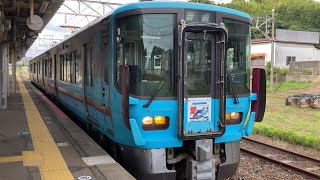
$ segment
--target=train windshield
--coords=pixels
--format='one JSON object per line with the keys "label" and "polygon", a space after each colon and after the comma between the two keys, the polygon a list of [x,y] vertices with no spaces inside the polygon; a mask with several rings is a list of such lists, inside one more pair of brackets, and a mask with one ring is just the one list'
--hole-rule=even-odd
{"label": "train windshield", "polygon": [[[141,15],[135,15],[123,18],[117,20],[117,66],[117,80],[119,87],[121,83],[120,80],[119,66],[124,64],[129,66],[130,80],[130,93],[131,95],[148,97],[152,95],[155,89],[162,83],[164,83],[161,87],[160,91],[157,94],[157,96],[165,97],[174,96],[174,78],[173,74],[174,64],[174,37],[175,15],[171,14],[145,14]],[[167,79],[163,82],[164,76]]]}
{"label": "train windshield", "polygon": [[[206,95],[210,94],[211,90],[211,50],[212,46],[211,39],[200,39],[199,36],[203,37],[205,35],[202,33],[198,33],[198,37],[197,37],[195,33],[191,33],[187,32],[186,35],[186,57],[187,65],[186,71],[188,79],[186,79],[187,87],[187,93],[190,95]],[[192,39],[192,36],[196,36],[194,37]]]}
{"label": "train windshield", "polygon": [[232,94],[232,89],[231,84],[237,94],[247,94],[251,91],[249,89],[250,75],[249,61],[250,59],[250,25],[239,21],[228,19],[224,19],[224,23],[228,30],[228,41],[226,45],[227,59],[227,64],[229,70],[227,74],[230,77],[226,80],[232,82],[228,82],[226,87],[228,96]]}

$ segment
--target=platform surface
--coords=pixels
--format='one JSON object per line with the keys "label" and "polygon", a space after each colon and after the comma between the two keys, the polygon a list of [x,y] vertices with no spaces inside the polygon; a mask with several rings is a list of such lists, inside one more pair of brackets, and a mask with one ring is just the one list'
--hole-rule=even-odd
{"label": "platform surface", "polygon": [[28,79],[25,75],[17,76],[17,94],[11,94],[8,98],[8,109],[0,111],[0,180],[25,180],[43,180],[94,179],[126,179],[134,179],[125,169],[115,161],[80,128],[28,81]]}

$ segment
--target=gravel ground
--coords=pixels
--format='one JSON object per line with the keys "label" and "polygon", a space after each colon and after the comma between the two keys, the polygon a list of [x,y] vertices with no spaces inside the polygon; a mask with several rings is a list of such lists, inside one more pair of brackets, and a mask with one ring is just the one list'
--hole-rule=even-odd
{"label": "gravel ground", "polygon": [[[235,175],[228,179],[231,180],[246,179],[284,179],[288,180],[295,179],[309,179],[296,173],[273,164],[248,155],[244,153],[241,153],[240,164],[238,169]],[[293,145],[286,142],[258,135],[253,135],[252,137],[253,139],[268,143],[272,145],[291,150],[306,155],[318,158],[320,158],[320,151],[296,145]]]}
{"label": "gravel ground", "polygon": [[250,137],[251,138],[265,143],[276,146],[280,148],[286,149],[298,153],[320,159],[320,150],[318,150],[311,148],[306,147],[299,145],[295,145],[288,143],[288,142],[264,136],[255,134]]}
{"label": "gravel ground", "polygon": [[240,165],[235,175],[230,178],[229,179],[229,180],[250,179],[285,179],[289,180],[294,179],[300,180],[301,179],[306,179],[306,178],[300,175],[288,170],[284,169],[280,167],[254,157],[246,155],[245,153],[241,153],[240,164]]}
{"label": "gravel ground", "polygon": [[[291,165],[304,169],[308,169],[312,172],[318,174],[320,174],[320,163],[309,160],[302,157],[283,152],[279,150],[262,145],[258,144],[248,141],[243,140],[241,143],[241,147],[251,150],[259,154],[261,154],[273,159],[280,161],[282,161]],[[297,153],[300,154],[302,153]]]}

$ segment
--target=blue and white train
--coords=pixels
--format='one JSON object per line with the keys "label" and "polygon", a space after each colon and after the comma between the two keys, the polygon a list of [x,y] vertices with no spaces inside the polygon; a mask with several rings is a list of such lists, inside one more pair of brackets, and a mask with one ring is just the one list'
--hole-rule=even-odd
{"label": "blue and white train", "polygon": [[239,163],[240,143],[241,138],[252,134],[254,122],[261,121],[264,114],[266,93],[265,86],[266,78],[264,69],[250,70],[250,16],[242,12],[218,6],[183,2],[141,2],[123,5],[85,27],[39,56],[30,61],[30,77],[32,82],[74,114],[106,136],[112,150],[134,176],[139,179],[222,179],[234,175]]}

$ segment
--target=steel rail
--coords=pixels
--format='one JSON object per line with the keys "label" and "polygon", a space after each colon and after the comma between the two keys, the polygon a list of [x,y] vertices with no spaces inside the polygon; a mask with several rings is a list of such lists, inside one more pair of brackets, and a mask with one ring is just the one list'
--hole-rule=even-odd
{"label": "steel rail", "polygon": [[259,144],[264,146],[278,150],[283,152],[286,153],[296,156],[312,161],[316,163],[319,163],[320,165],[320,159],[319,159],[305,155],[296,153],[296,152],[291,151],[284,149],[268,144],[265,143],[260,141],[255,140],[248,138],[244,137],[241,139],[245,139],[244,140]]}
{"label": "steel rail", "polygon": [[270,162],[274,164],[279,165],[290,170],[292,170],[302,175],[304,175],[314,179],[320,179],[320,175],[303,169],[297,167],[289,164],[287,163],[282,162],[271,158],[257,153],[247,149],[241,147],[240,150],[243,152],[256,157]]}

